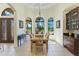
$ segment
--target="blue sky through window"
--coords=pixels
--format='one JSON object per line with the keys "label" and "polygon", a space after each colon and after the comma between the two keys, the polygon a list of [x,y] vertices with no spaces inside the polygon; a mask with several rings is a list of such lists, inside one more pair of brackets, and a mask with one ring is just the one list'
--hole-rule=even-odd
{"label": "blue sky through window", "polygon": [[53,30],[54,26],[53,18],[49,18],[48,21],[48,30],[51,31]]}
{"label": "blue sky through window", "polygon": [[31,28],[32,27],[32,23],[28,23],[28,28]]}

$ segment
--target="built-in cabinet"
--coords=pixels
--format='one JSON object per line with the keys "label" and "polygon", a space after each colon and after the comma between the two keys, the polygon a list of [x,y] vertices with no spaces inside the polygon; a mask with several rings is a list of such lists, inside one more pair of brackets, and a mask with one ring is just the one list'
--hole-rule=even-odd
{"label": "built-in cabinet", "polygon": [[[77,32],[78,31],[79,33],[78,29],[79,31],[79,7],[77,7],[67,13],[66,16],[66,22],[65,26],[66,24],[66,29],[68,32],[67,33],[63,33],[63,40],[64,38],[63,43],[64,47],[65,47],[72,53],[77,56],[79,55],[79,34],[75,33],[75,30]],[[73,32],[74,30],[74,34]]]}
{"label": "built-in cabinet", "polygon": [[66,15],[66,29],[69,30],[78,30],[79,28],[79,7],[76,8],[72,10],[68,13]]}

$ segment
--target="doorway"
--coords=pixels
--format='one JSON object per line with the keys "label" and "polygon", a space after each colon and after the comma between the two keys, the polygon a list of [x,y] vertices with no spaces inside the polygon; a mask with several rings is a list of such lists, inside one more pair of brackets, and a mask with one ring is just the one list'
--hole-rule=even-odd
{"label": "doorway", "polygon": [[14,18],[0,18],[0,43],[13,43],[14,41]]}

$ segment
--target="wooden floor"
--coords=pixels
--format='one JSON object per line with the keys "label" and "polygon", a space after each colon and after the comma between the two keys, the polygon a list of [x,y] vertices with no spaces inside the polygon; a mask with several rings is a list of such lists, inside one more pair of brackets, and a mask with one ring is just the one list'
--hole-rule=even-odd
{"label": "wooden floor", "polygon": [[49,40],[48,43],[48,51],[46,51],[46,47],[44,45],[43,49],[42,47],[38,49],[33,48],[31,52],[30,39],[28,38],[21,47],[19,47],[15,48],[13,44],[4,44],[0,43],[0,47],[2,47],[2,49],[0,49],[0,55],[3,56],[73,56],[68,50],[58,44],[54,41]]}

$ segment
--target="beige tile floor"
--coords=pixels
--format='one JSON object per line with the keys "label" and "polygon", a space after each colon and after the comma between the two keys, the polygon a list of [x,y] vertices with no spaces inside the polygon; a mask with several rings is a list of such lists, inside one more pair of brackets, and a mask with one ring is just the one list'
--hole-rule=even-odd
{"label": "beige tile floor", "polygon": [[[39,50],[35,49],[35,48],[34,46],[31,52],[30,44],[30,40],[28,40],[30,39],[26,40],[22,46],[20,47],[15,48],[13,44],[4,44],[0,43],[0,47],[3,49],[0,49],[0,56],[73,56],[73,54],[72,54],[66,49],[55,42],[53,42],[49,40],[48,45],[48,51],[46,51],[45,47],[46,49],[45,45],[42,49],[42,46]],[[53,43],[54,43],[54,44],[53,45]]]}

